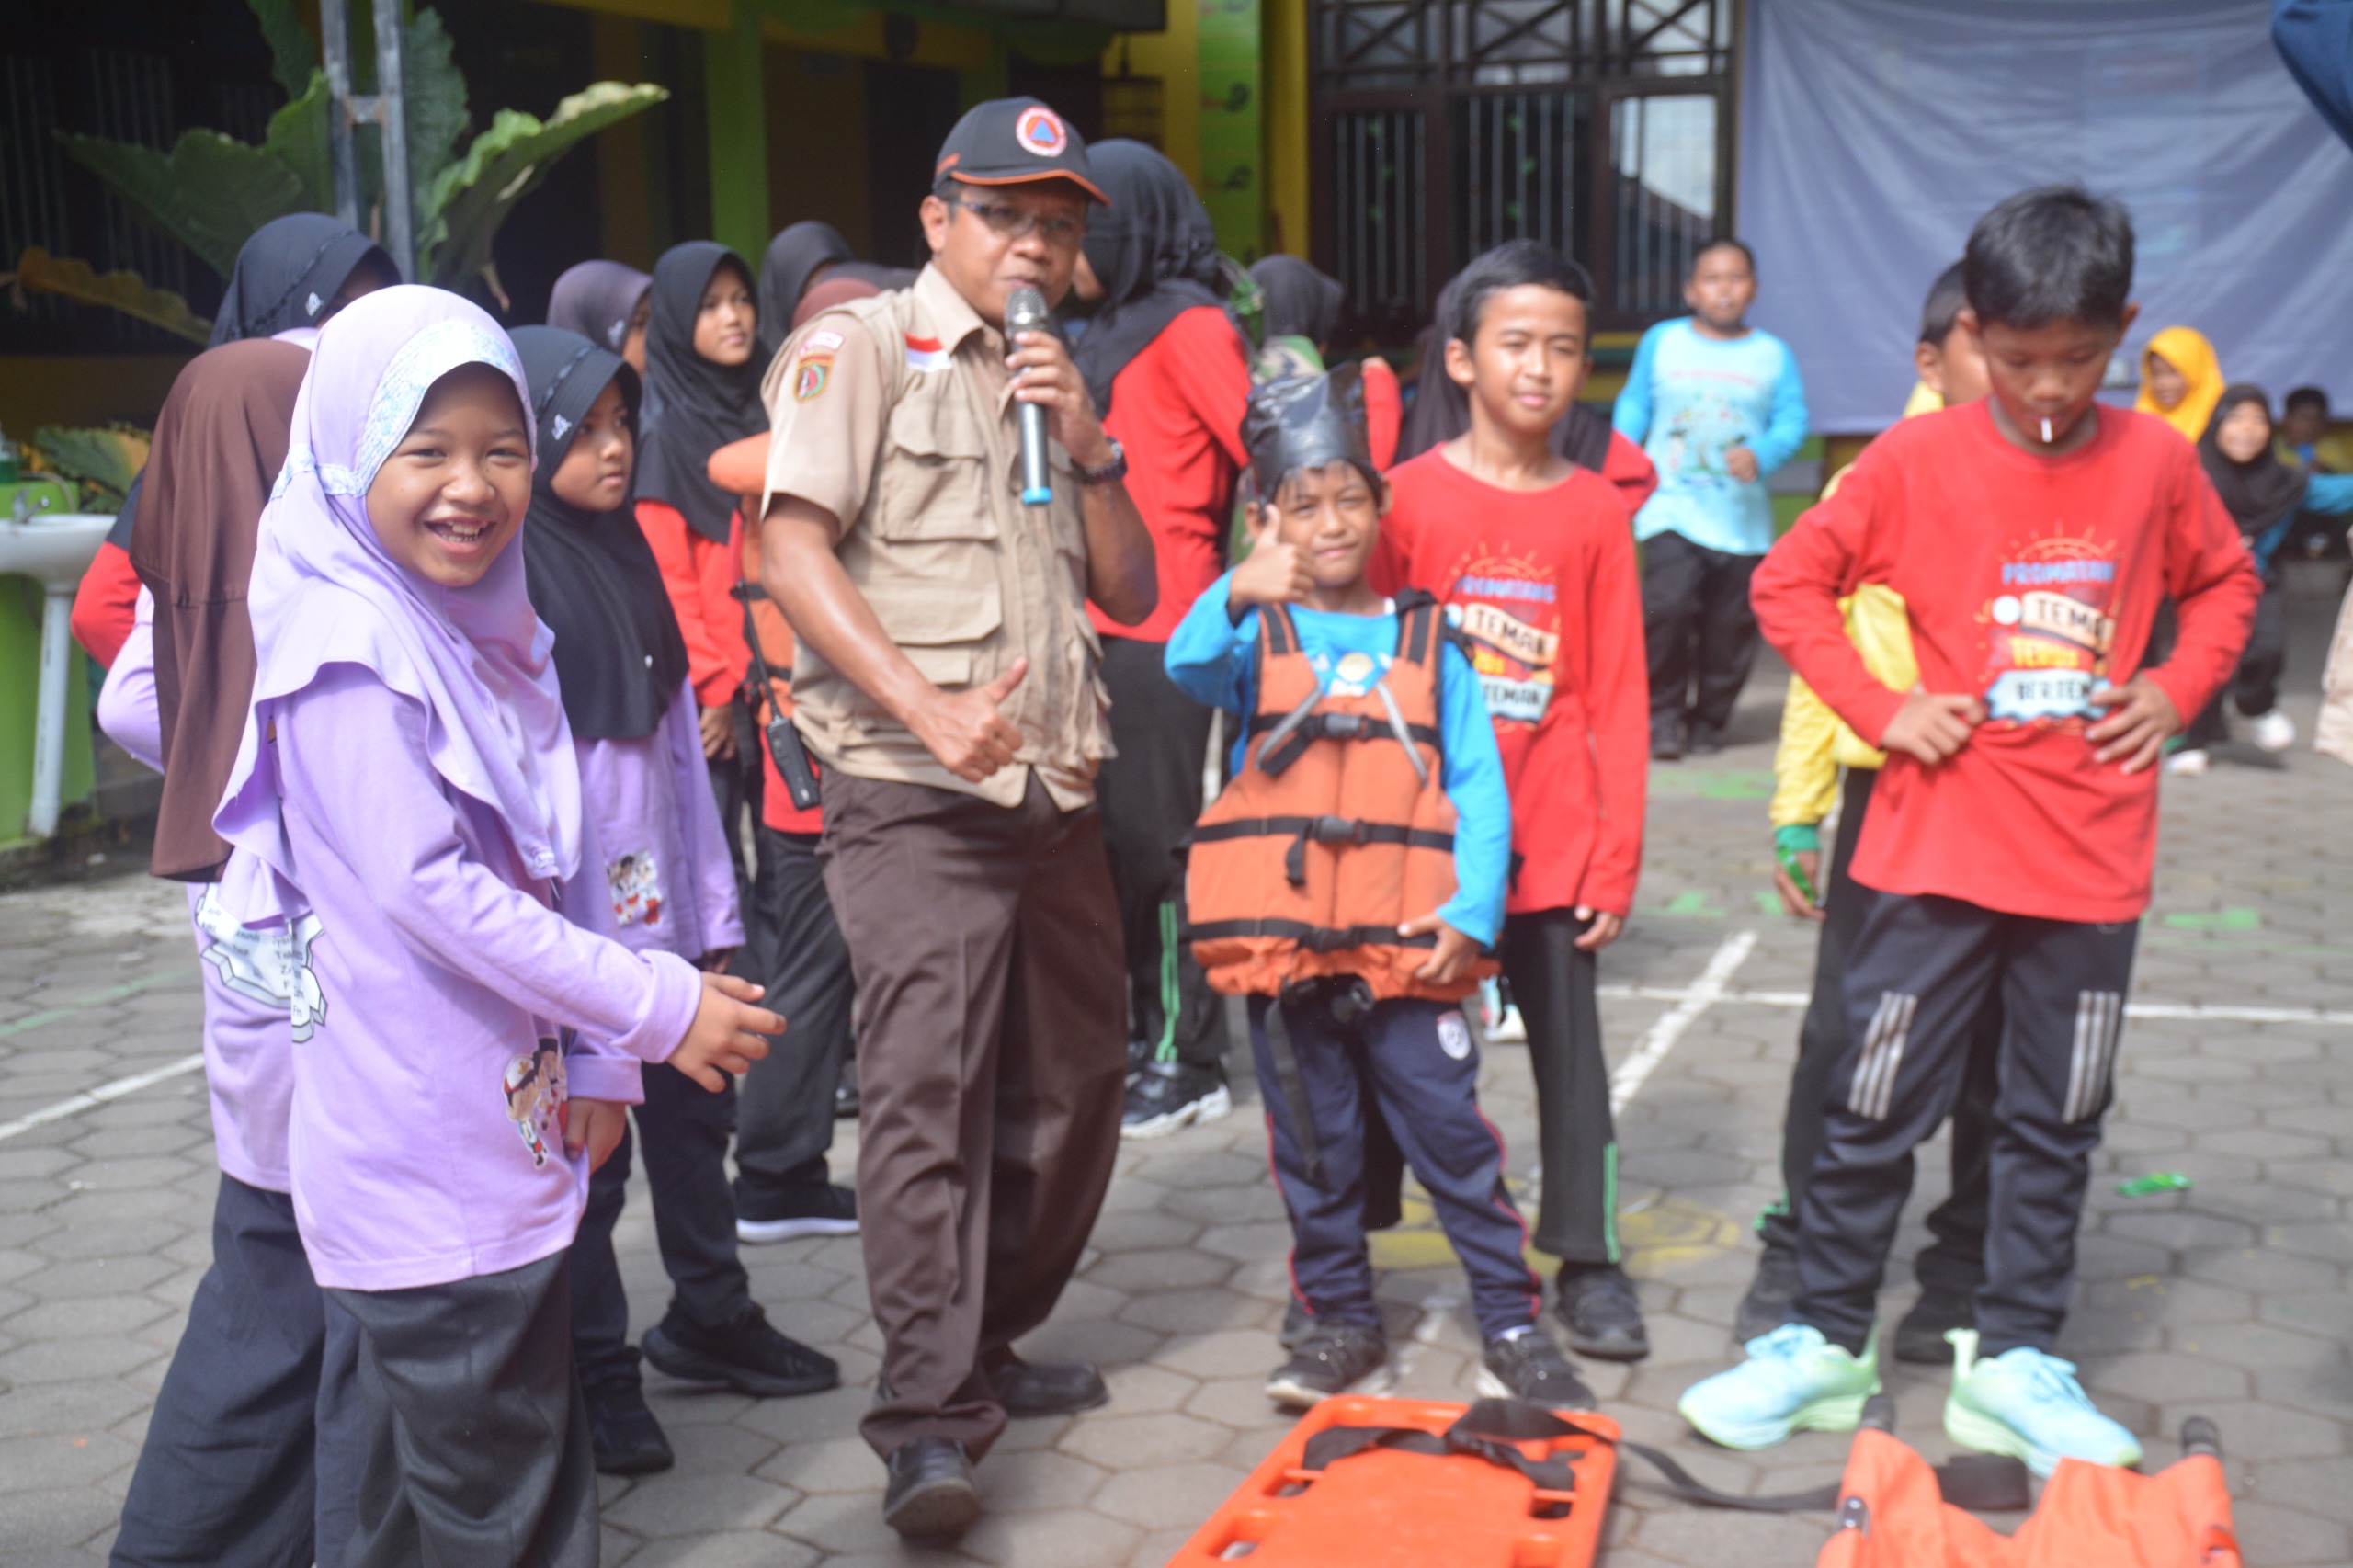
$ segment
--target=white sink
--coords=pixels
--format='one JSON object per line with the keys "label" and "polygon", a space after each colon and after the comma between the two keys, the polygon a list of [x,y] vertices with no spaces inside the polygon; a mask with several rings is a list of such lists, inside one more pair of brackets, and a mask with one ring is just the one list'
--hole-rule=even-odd
{"label": "white sink", "polygon": [[0,513],[0,574],[25,574],[40,582],[44,589],[32,799],[26,829],[34,837],[52,836],[58,824],[67,712],[66,691],[70,658],[69,620],[73,597],[80,581],[116,521],[110,515],[33,512],[18,517]]}

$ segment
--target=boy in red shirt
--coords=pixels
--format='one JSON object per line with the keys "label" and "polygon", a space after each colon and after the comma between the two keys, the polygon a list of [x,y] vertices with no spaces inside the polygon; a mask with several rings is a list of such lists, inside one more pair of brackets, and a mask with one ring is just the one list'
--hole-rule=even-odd
{"label": "boy in red shirt", "polygon": [[[1790,1323],[1748,1342],[1746,1361],[1687,1391],[1679,1409],[1703,1435],[1733,1448],[1763,1448],[1797,1429],[1851,1430],[1878,1381],[1873,1301],[1911,1183],[1913,1153],[1953,1108],[1980,998],[1998,986],[2005,1006],[1984,1284],[1975,1296],[1975,1330],[1959,1330],[1946,1433],[1958,1445],[2017,1456],[2044,1475],[2063,1457],[2129,1466],[2141,1453],[2131,1434],[2094,1408],[2065,1362],[2052,1356],[2074,1278],[2075,1231],[2111,1084],[2139,919],[2149,899],[2160,749],[2234,670],[2260,587],[2249,556],[2188,444],[2155,417],[2096,405],[2101,374],[2131,320],[2132,229],[2120,206],[2059,186],[2015,195],[1979,220],[1965,254],[1966,324],[1984,347],[1992,397],[1900,424],[1867,449],[1835,495],[1806,514],[1756,572],[1752,595],[1766,636],[1835,710],[1888,754],[1851,867],[1856,881],[1877,891],[1849,956],[1845,989],[1853,1040],[1831,1081],[1824,1142],[1798,1206],[1800,1287]],[[1880,684],[1843,633],[1836,600],[1872,582],[1903,595],[1920,676],[1908,694]],[[2178,607],[2179,639],[2165,664],[2143,667],[2156,605],[2169,595]]]}
{"label": "boy in red shirt", "polygon": [[1470,429],[1388,472],[1395,502],[1371,575],[1380,589],[1423,588],[1439,598],[1483,679],[1512,800],[1514,863],[1498,955],[1526,1026],[1538,1094],[1543,1188],[1535,1247],[1562,1259],[1556,1310],[1578,1352],[1607,1359],[1639,1359],[1649,1348],[1638,1301],[1622,1267],[1615,1224],[1616,1151],[1597,997],[1597,952],[1618,937],[1632,903],[1641,856],[1648,750],[1647,687],[1639,583],[1626,504],[1608,479],[1556,453],[1549,438],[1588,374],[1587,277],[1579,266],[1536,241],[1512,241],[1477,258],[1454,282],[1444,373],[1469,394]]}

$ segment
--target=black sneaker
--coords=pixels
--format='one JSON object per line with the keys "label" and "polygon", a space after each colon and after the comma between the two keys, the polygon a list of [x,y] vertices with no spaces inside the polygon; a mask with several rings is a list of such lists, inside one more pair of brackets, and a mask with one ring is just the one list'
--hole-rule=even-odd
{"label": "black sneaker", "polygon": [[1570,1347],[1583,1355],[1607,1360],[1631,1361],[1647,1356],[1649,1346],[1637,1297],[1631,1279],[1614,1264],[1590,1267],[1563,1266],[1560,1273],[1554,1312],[1569,1331]]}
{"label": "black sneaker", "polygon": [[756,1244],[776,1243],[813,1235],[835,1236],[856,1234],[859,1228],[854,1192],[842,1186],[818,1185],[767,1193],[738,1191],[736,1228],[740,1242]]}
{"label": "black sneaker", "polygon": [[1682,727],[1678,722],[1662,726],[1654,723],[1651,733],[1651,756],[1654,760],[1667,761],[1679,760],[1685,754],[1685,741]]}
{"label": "black sneaker", "polygon": [[1753,1282],[1737,1307],[1732,1337],[1742,1346],[1790,1322],[1799,1286],[1797,1258],[1793,1248],[1768,1244],[1761,1255]]}
{"label": "black sneaker", "polygon": [[884,1521],[899,1534],[912,1540],[947,1542],[961,1536],[979,1518],[981,1500],[970,1460],[961,1444],[945,1437],[922,1437],[896,1449],[886,1459],[888,1483],[882,1507]]}
{"label": "black sneaker", "polygon": [[1084,1363],[1030,1364],[1009,1353],[986,1372],[994,1392],[1008,1416],[1020,1418],[1070,1415],[1098,1407],[1109,1402],[1109,1393],[1097,1368]]}
{"label": "black sneaker", "polygon": [[1954,1328],[1974,1329],[1973,1295],[1924,1289],[1917,1301],[1898,1324],[1894,1338],[1894,1354],[1899,1362],[1940,1365],[1951,1362],[1953,1351],[1945,1335]]}
{"label": "black sneaker", "polygon": [[1128,1089],[1120,1132],[1124,1139],[1151,1139],[1165,1136],[1194,1124],[1220,1119],[1231,1113],[1233,1104],[1229,1087],[1216,1070],[1186,1065],[1148,1062]]}
{"label": "black sneaker", "polygon": [[1273,1372],[1265,1388],[1270,1399],[1290,1409],[1305,1409],[1348,1390],[1383,1366],[1387,1358],[1385,1338],[1380,1328],[1352,1324],[1318,1325],[1290,1359]]}
{"label": "black sneaker", "polygon": [[1285,1313],[1279,1334],[1279,1341],[1285,1350],[1297,1350],[1314,1332],[1315,1319],[1295,1294],[1288,1301]]}
{"label": "black sneaker", "polygon": [[671,1470],[676,1458],[659,1424],[644,1402],[641,1386],[632,1381],[584,1390],[590,1428],[595,1469],[598,1473],[620,1476],[639,1476]]}
{"label": "black sneaker", "polygon": [[838,1385],[840,1369],[831,1358],[777,1332],[756,1305],[733,1323],[716,1329],[693,1324],[674,1312],[645,1333],[641,1345],[646,1360],[667,1375],[686,1381],[719,1383],[753,1397],[789,1397],[822,1392]]}
{"label": "black sneaker", "polygon": [[1597,1399],[1566,1357],[1539,1325],[1487,1343],[1476,1385],[1483,1398],[1518,1398],[1548,1408],[1589,1410],[1597,1408]]}
{"label": "black sneaker", "polygon": [[1127,1041],[1126,1055],[1126,1084],[1131,1087],[1144,1070],[1154,1062],[1156,1053],[1155,1043],[1141,1038],[1131,1038]]}
{"label": "black sneaker", "polygon": [[1691,756],[1711,756],[1719,754],[1724,749],[1721,731],[1715,726],[1694,722],[1690,726],[1685,746],[1687,753]]}

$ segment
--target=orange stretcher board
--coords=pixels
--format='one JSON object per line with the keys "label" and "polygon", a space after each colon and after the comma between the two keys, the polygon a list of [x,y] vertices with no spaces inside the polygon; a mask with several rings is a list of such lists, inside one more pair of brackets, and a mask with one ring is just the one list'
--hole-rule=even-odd
{"label": "orange stretcher board", "polygon": [[1173,1558],[1169,1568],[1193,1568],[1244,1560],[1254,1568],[1586,1568],[1597,1551],[1615,1471],[1618,1426],[1606,1416],[1579,1411],[1569,1417],[1598,1437],[1531,1439],[1514,1446],[1529,1460],[1567,1458],[1575,1479],[1574,1493],[1546,1492],[1518,1471],[1472,1455],[1376,1449],[1336,1460],[1319,1472],[1300,1468],[1309,1438],[1332,1426],[1413,1427],[1441,1435],[1466,1413],[1465,1404],[1405,1399],[1344,1396],[1326,1400],[1311,1411]]}

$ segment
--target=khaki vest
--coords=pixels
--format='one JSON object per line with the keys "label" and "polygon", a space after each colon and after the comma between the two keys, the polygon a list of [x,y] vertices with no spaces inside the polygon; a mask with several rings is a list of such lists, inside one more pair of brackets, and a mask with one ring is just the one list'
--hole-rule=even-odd
{"label": "khaki vest", "polygon": [[847,523],[837,557],[886,632],[926,677],[946,690],[988,683],[1027,654],[1029,671],[999,709],[1026,736],[1015,764],[976,785],[951,775],[908,731],[803,643],[794,667],[795,722],[824,762],[851,775],[933,785],[1013,806],[1022,799],[1031,767],[1064,811],[1091,802],[1095,771],[1111,751],[1098,642],[1085,613],[1086,555],[1075,467],[1058,443],[1051,448],[1053,501],[1042,508],[1019,504],[1017,429],[1000,334],[982,324],[956,346],[946,340],[972,315],[944,278],[927,269],[915,287],[852,302],[821,320],[852,319],[875,337],[890,385],[880,454],[863,509]]}

